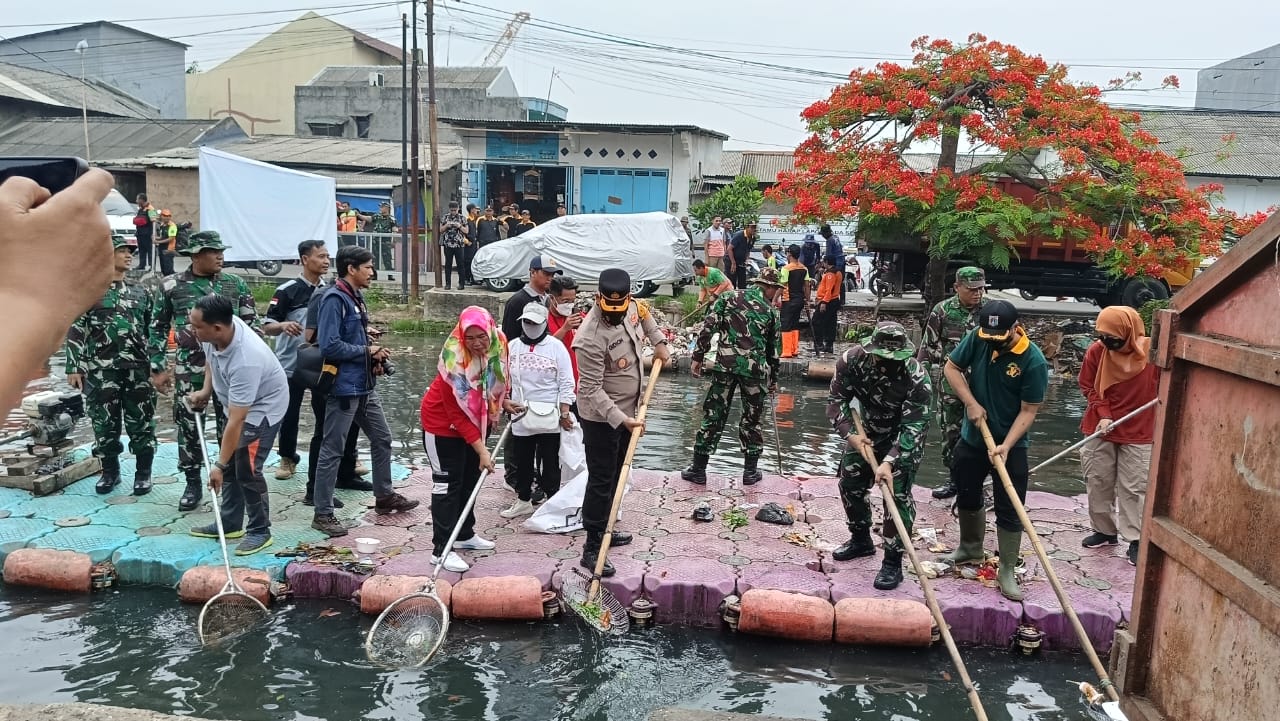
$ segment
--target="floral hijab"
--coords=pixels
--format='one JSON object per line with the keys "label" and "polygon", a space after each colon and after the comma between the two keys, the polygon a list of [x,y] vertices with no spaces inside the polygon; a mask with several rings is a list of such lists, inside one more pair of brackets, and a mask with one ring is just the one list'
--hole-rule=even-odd
{"label": "floral hijab", "polygon": [[[508,389],[508,367],[507,342],[489,312],[478,306],[469,306],[461,312],[458,323],[444,343],[438,363],[438,372],[453,389],[458,405],[477,428],[484,432],[490,420],[499,414]],[[465,331],[473,327],[483,328],[489,336],[489,346],[483,357],[472,357],[466,347]]]}

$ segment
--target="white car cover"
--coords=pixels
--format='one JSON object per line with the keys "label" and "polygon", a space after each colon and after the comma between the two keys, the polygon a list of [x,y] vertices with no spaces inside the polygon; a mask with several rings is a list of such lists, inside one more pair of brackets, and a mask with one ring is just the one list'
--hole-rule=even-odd
{"label": "white car cover", "polygon": [[604,269],[615,268],[626,270],[634,281],[647,281],[659,285],[688,278],[692,275],[692,254],[687,237],[677,217],[661,212],[630,214],[578,214],[556,218],[513,238],[488,244],[477,251],[471,267],[476,278],[492,280],[527,279],[530,259],[537,254],[552,259],[565,274],[581,282],[595,283]]}

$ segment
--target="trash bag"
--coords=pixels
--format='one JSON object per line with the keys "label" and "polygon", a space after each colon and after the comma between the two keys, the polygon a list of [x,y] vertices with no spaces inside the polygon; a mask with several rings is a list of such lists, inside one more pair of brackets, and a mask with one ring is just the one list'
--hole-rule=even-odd
{"label": "trash bag", "polygon": [[793,525],[794,519],[786,509],[774,502],[770,502],[763,505],[755,516],[756,520],[779,525]]}
{"label": "trash bag", "polygon": [[714,514],[708,502],[701,502],[694,510],[691,515],[692,520],[703,522],[710,522],[714,520]]}
{"label": "trash bag", "polygon": [[[585,493],[588,475],[586,467],[586,459],[580,423],[575,422],[571,430],[561,430],[560,462],[562,474],[562,485],[560,490],[544,502],[523,524],[528,530],[544,533],[568,533],[582,528],[581,508]],[[629,483],[624,496],[630,489]]]}

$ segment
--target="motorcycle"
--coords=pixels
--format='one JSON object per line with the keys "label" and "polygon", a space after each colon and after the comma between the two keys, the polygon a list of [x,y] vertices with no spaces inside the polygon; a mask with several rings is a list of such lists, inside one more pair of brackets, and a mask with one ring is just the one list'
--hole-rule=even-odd
{"label": "motorcycle", "polygon": [[844,288],[846,292],[855,291],[859,290],[863,288],[863,279],[861,266],[856,255],[846,255],[844,282]]}
{"label": "motorcycle", "polygon": [[275,260],[260,260],[258,261],[234,261],[224,262],[224,267],[230,267],[253,270],[265,276],[274,276],[280,273],[285,261]]}

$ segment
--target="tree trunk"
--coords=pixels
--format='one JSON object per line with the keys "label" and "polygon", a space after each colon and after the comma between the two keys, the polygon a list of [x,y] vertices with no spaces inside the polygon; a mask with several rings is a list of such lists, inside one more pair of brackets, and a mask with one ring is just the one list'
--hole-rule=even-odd
{"label": "tree trunk", "polygon": [[[933,306],[947,296],[947,274],[948,258],[944,256],[935,256],[931,246],[925,274],[924,286],[921,290],[924,301],[922,324]],[[957,118],[947,117],[942,123],[945,129],[949,126],[951,132],[944,131],[941,137],[940,152],[937,171],[947,170],[955,174],[957,161],[960,123]]]}

